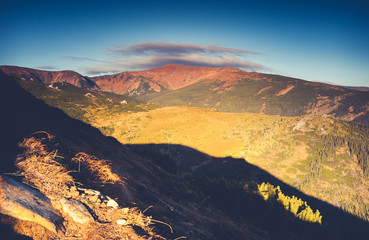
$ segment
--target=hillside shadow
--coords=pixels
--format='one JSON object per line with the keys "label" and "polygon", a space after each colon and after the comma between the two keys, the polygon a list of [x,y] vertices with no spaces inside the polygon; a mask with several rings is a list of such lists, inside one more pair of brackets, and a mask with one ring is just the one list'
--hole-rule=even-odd
{"label": "hillside shadow", "polygon": [[[0,105],[3,113],[2,122],[4,128],[0,137],[0,173],[15,172],[14,161],[19,150],[17,145],[24,137],[28,137],[39,131],[44,131],[55,136],[60,144],[57,149],[65,150],[65,154],[76,152],[87,152],[101,158],[111,160],[113,169],[121,175],[127,177],[127,183],[129,190],[134,196],[139,206],[154,203],[158,205],[158,209],[165,208],[163,199],[170,199],[177,202],[176,194],[183,194],[177,190],[183,191],[195,186],[202,195],[191,198],[201,202],[201,197],[210,197],[214,198],[219,197],[232,207],[232,209],[219,209],[239,224],[252,223],[265,231],[272,229],[277,235],[266,236],[265,239],[291,239],[287,234],[296,230],[291,226],[282,226],[283,222],[276,224],[277,228],[284,227],[282,232],[272,226],[262,226],[264,222],[254,223],[249,217],[246,222],[242,222],[249,212],[260,213],[260,220],[272,217],[264,214],[274,213],[272,209],[265,211],[256,207],[269,207],[266,205],[250,206],[238,208],[236,205],[243,205],[229,192],[219,192],[215,197],[198,187],[200,181],[216,180],[220,183],[224,183],[223,179],[236,184],[249,181],[262,182],[269,182],[275,185],[279,185],[285,194],[294,195],[308,202],[313,209],[319,209],[323,217],[323,226],[303,227],[307,232],[311,230],[321,234],[323,239],[354,239],[365,239],[369,233],[369,224],[364,221],[333,206],[328,203],[306,195],[256,166],[248,163],[244,160],[230,157],[222,158],[213,157],[186,146],[169,144],[157,144],[123,145],[113,138],[104,136],[99,130],[87,124],[69,117],[62,111],[47,105],[24,90],[12,79],[0,73],[2,87],[0,91]],[[234,239],[244,239],[243,236],[226,229],[219,224],[210,223],[208,227],[218,239],[229,239],[230,235]],[[173,223],[179,223],[184,218],[196,225],[196,219],[191,219],[191,215],[179,217],[175,216],[171,218],[173,210],[162,212],[159,210],[151,212],[159,219],[166,217]],[[123,196],[120,189],[115,186],[105,186],[100,189],[107,191],[114,197]],[[204,201],[205,204],[211,203],[213,209],[220,208],[217,201]],[[316,234],[311,235],[307,234],[303,239],[316,239]],[[184,202],[182,207],[190,209],[191,202]],[[5,231],[1,224],[1,232]],[[210,206],[204,206],[205,210]],[[278,216],[271,219],[279,219]],[[213,191],[217,193],[217,188]]]}
{"label": "hillside shadow", "polygon": [[299,190],[289,185],[257,166],[249,163],[245,159],[239,158],[227,157],[223,158],[213,157],[192,148],[186,146],[174,144],[131,144],[126,146],[130,150],[138,154],[151,157],[152,161],[166,171],[182,176],[186,179],[187,176],[197,176],[214,179],[225,179],[230,182],[237,183],[241,183],[254,182],[258,184],[264,182],[268,182],[276,186],[280,186],[284,194],[291,196],[295,196],[305,201],[314,209],[319,209],[323,218],[324,225],[331,231],[337,233],[336,239],[362,239],[367,237],[369,232],[369,223],[361,219],[334,206],[327,202],[305,194]]}

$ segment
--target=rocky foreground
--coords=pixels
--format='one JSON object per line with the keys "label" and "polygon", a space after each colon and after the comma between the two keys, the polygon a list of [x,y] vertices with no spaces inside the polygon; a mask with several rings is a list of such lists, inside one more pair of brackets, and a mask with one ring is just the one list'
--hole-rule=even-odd
{"label": "rocky foreground", "polygon": [[[19,145],[27,150],[18,157],[16,165],[20,170],[16,175],[20,175],[25,183],[20,182],[9,176],[0,175],[0,213],[9,216],[14,230],[18,233],[37,239],[56,239],[70,237],[81,239],[108,239],[116,238],[123,239],[154,239],[158,237],[149,226],[153,220],[134,208],[121,208],[115,200],[97,190],[84,188],[76,185],[81,185],[74,181],[62,164],[57,161],[58,156],[56,152],[48,152],[40,139],[29,138]],[[99,177],[101,183],[114,182],[118,184],[124,184],[117,175],[113,174],[107,163],[90,155],[80,153],[74,161],[82,162],[85,167],[93,169]],[[133,227],[141,229],[145,234],[137,234]]]}

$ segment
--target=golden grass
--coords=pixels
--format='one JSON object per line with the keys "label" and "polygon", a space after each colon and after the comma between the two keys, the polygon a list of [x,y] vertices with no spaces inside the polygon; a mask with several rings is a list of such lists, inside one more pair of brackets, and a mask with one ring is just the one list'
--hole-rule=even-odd
{"label": "golden grass", "polygon": [[[66,220],[64,223],[66,229],[65,236],[67,238],[78,237],[78,239],[121,239],[147,240],[152,239],[165,239],[154,232],[152,227],[154,220],[149,216],[144,215],[141,211],[136,208],[115,208],[93,203],[80,196],[75,198],[85,204],[91,211],[95,217],[95,221],[86,226],[75,223],[67,216],[63,216]],[[143,235],[138,235],[134,228],[140,228],[145,234]],[[118,224],[118,220],[123,220],[125,224]]]}
{"label": "golden grass", "polygon": [[[57,150],[49,151],[47,145],[42,141],[46,140],[33,137],[25,139],[19,146],[24,149],[23,154],[19,155],[16,165],[19,169],[19,174],[24,177],[24,182],[37,188],[48,197],[52,199],[53,206],[59,210],[64,219],[62,230],[59,231],[57,235],[34,223],[15,219],[8,221],[16,232],[33,238],[37,240],[62,239],[83,239],[87,240],[110,239],[133,239],[138,240],[161,239],[165,239],[153,231],[153,227],[154,222],[163,222],[152,219],[136,208],[109,207],[102,203],[92,202],[87,198],[81,195],[71,197],[81,202],[89,209],[95,221],[85,225],[74,222],[71,218],[58,207],[59,200],[63,198],[70,198],[70,187],[75,184],[74,179],[69,175],[70,171],[58,161],[62,156],[58,155]],[[92,155],[85,153],[77,153],[70,161],[82,164],[98,179],[98,183],[125,183],[118,175],[113,173],[108,160],[102,160]],[[140,228],[142,233],[138,234],[135,228]],[[54,136],[48,135],[49,141]]]}
{"label": "golden grass", "polygon": [[80,166],[81,164],[85,166],[88,170],[98,178],[101,183],[124,183],[124,182],[117,174],[113,173],[110,165],[109,161],[100,159],[92,155],[82,152],[76,154],[75,155],[71,160],[79,164],[79,170],[77,171],[80,171]]}
{"label": "golden grass", "polygon": [[[33,222],[17,219],[6,215],[2,215],[0,219],[1,223],[7,225],[8,225],[12,228],[15,233],[31,237],[34,236],[36,237],[33,239],[44,240],[53,239],[57,239],[57,235],[54,233],[48,230],[40,225]],[[4,235],[3,235],[1,239],[6,239]]]}
{"label": "golden grass", "polygon": [[66,192],[69,186],[74,184],[74,179],[69,174],[67,169],[56,160],[62,157],[57,154],[57,149],[48,153],[46,145],[42,143],[42,139],[30,138],[24,139],[24,141],[18,145],[26,150],[24,153],[18,157],[16,165],[20,170],[25,182],[37,188],[46,195],[51,196],[56,196]]}
{"label": "golden grass", "polygon": [[[225,157],[229,156],[240,157],[244,157],[242,151],[249,138],[253,133],[273,124],[278,123],[281,119],[289,121],[293,118],[274,116],[269,116],[266,118],[261,114],[248,114],[226,113],[216,112],[211,110],[189,107],[167,107],[145,112],[141,112],[129,114],[123,113],[111,114],[108,116],[102,111],[92,115],[90,120],[92,125],[99,128],[108,127],[114,129],[111,134],[122,143],[135,144],[163,143],[178,144],[189,146],[210,155],[218,157]],[[270,149],[267,145],[267,141],[259,142],[258,148],[253,152],[247,154],[253,156],[259,154],[265,149]],[[280,139],[273,140],[272,138],[279,134],[280,128],[276,126],[274,135],[266,139],[274,143]],[[251,143],[255,146],[256,143]]]}

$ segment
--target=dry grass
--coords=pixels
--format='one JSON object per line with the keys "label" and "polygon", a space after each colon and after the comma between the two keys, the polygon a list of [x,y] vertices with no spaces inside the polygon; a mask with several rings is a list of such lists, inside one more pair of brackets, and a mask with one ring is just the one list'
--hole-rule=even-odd
{"label": "dry grass", "polygon": [[62,157],[57,154],[57,150],[49,152],[48,153],[46,145],[42,143],[42,140],[32,137],[24,140],[19,146],[25,149],[24,153],[18,157],[16,165],[21,171],[21,175],[24,176],[24,181],[29,184],[34,186],[47,196],[56,196],[67,191],[70,185],[74,184],[74,180],[69,174],[67,169],[56,160]]}
{"label": "dry grass", "polygon": [[[66,228],[68,231],[67,236],[73,236],[78,235],[83,239],[91,239],[91,237],[98,239],[166,239],[154,233],[152,226],[154,220],[149,216],[147,216],[137,208],[114,208],[101,204],[97,204],[79,195],[75,198],[86,205],[92,212],[96,220],[81,232],[81,226],[69,220]],[[132,226],[140,228],[145,234],[142,236],[138,235]],[[123,220],[125,224],[118,224],[117,220]],[[118,235],[122,238],[117,238]]]}
{"label": "dry grass", "polygon": [[81,164],[85,166],[92,174],[98,178],[101,183],[124,183],[124,182],[117,174],[113,173],[110,165],[109,161],[105,160],[98,159],[98,158],[92,155],[86,153],[80,152],[75,155],[71,160],[79,164],[79,170],[77,171],[80,171],[80,166]]}
{"label": "dry grass", "polygon": [[[70,198],[70,187],[75,184],[74,179],[69,175],[70,171],[58,161],[64,157],[58,155],[57,150],[49,151],[47,146],[44,142],[45,139],[39,139],[31,136],[18,145],[25,150],[23,154],[19,155],[16,164],[19,169],[19,174],[24,176],[24,182],[37,188],[48,197],[52,199],[54,208],[59,210],[64,219],[63,225],[64,229],[58,233],[58,236],[39,225],[31,222],[12,219],[10,224],[16,232],[30,237],[37,240],[62,239],[83,239],[87,240],[110,239],[165,239],[154,232],[152,228],[154,220],[136,208],[118,208],[109,207],[105,204],[91,201],[81,194],[72,198],[81,202],[88,208],[95,220],[88,224],[80,224],[73,221],[58,205],[60,198]],[[79,153],[69,160],[81,164],[89,170],[91,174],[96,176],[99,184],[106,183],[123,183],[120,177],[113,173],[108,160],[101,160],[94,156],[86,153]],[[53,137],[48,135],[49,142]],[[67,162],[68,158],[63,160]]]}
{"label": "dry grass", "polygon": [[[1,215],[0,222],[3,224],[8,225],[12,228],[15,233],[23,235],[30,237],[34,239],[40,240],[59,239],[57,235],[38,224],[33,222],[18,219],[5,215]],[[7,239],[6,235],[2,235],[0,239]]]}
{"label": "dry grass", "polygon": [[31,237],[36,240],[41,240],[58,239],[57,235],[47,230],[43,227],[42,226],[32,222],[19,220],[16,220],[14,226],[13,225],[14,230],[16,233]]}
{"label": "dry grass", "polygon": [[[135,208],[120,208],[100,207],[92,206],[88,202],[87,205],[91,208],[98,219],[98,221],[94,222],[93,227],[97,231],[94,231],[96,237],[97,235],[105,239],[116,239],[117,236],[127,236],[121,239],[164,239],[154,233],[152,226],[152,221],[151,217],[145,216],[142,212]],[[139,236],[133,228],[133,226],[138,227],[145,233],[143,236]],[[117,222],[119,220],[126,222],[120,226]]]}

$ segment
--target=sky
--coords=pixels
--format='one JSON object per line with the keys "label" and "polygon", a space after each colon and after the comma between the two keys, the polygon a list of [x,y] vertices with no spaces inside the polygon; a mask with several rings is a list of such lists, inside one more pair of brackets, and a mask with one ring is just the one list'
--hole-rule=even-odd
{"label": "sky", "polygon": [[149,69],[172,63],[188,65],[218,67],[226,66],[239,68],[244,70],[283,75],[308,80],[348,86],[369,86],[369,1],[364,0],[334,1],[327,0],[315,1],[260,0],[246,1],[157,0],[153,1],[130,0],[124,1],[77,1],[34,1],[0,0],[0,65],[14,65],[52,71],[63,70],[73,70],[88,76]]}

